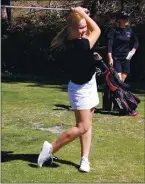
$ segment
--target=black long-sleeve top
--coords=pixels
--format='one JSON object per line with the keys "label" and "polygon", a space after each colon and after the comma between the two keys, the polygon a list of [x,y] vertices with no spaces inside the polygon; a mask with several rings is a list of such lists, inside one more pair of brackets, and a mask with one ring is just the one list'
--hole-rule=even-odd
{"label": "black long-sleeve top", "polygon": [[137,49],[139,44],[138,43],[137,37],[135,35],[132,29],[130,28],[111,28],[107,36],[108,40],[108,53],[112,53],[113,58],[114,57],[118,57],[116,58],[121,59],[127,58],[126,57],[129,51],[133,48]]}

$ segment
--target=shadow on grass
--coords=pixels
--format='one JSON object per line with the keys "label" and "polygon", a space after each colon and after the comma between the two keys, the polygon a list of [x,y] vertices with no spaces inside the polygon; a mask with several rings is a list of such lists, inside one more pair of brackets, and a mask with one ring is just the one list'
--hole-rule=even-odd
{"label": "shadow on grass", "polygon": [[[95,112],[94,113],[104,114],[108,115],[119,116],[123,116],[128,115],[126,113],[117,111],[113,110],[115,111],[110,111],[104,110],[101,108],[99,109],[95,109]],[[53,106],[58,107],[52,110],[63,110],[72,111],[74,110],[70,107],[72,106],[61,104],[56,104]]]}
{"label": "shadow on grass", "polygon": [[125,116],[129,114],[126,114],[126,113],[122,111],[122,113],[120,110],[120,112],[116,110],[112,111],[103,110],[102,108],[98,109],[95,109],[94,113],[104,114],[108,115],[119,116]]}
{"label": "shadow on grass", "polygon": [[[22,75],[16,75],[8,76],[2,75],[2,82],[9,83],[17,83],[21,82],[26,83],[32,83],[34,84],[29,84],[28,87],[41,87],[43,88],[48,87],[48,86],[45,85],[49,85],[49,87],[50,88],[56,88],[60,89],[65,92],[67,92],[67,89],[68,79],[60,78],[52,78],[47,76],[47,77],[42,76],[38,76]],[[145,87],[143,82],[129,82],[130,87],[129,91],[130,91],[136,94],[145,94]],[[102,84],[98,85],[98,92],[103,92],[104,90],[104,83],[100,83]]]}
{"label": "shadow on grass", "polygon": [[52,110],[67,110],[68,111],[73,110],[71,106],[62,104],[56,104],[54,105],[56,108]]}
{"label": "shadow on grass", "polygon": [[[30,162],[29,165],[30,167],[37,168],[37,164],[38,154],[15,154],[11,151],[1,151],[1,163],[7,162],[15,160],[21,160]],[[51,160],[50,160],[46,162],[45,162],[43,166],[45,167],[56,168],[60,166],[58,163],[63,164],[69,165],[75,167],[77,170],[79,167],[79,165],[74,163],[70,161],[60,159],[56,157],[53,158],[53,164]]]}
{"label": "shadow on grass", "polygon": [[[2,75],[2,82],[7,83],[13,84],[20,83],[28,83],[27,87],[35,87],[48,88],[48,87],[50,88],[54,88],[59,89],[64,92],[67,92],[67,88],[68,80],[59,79],[46,77],[42,76],[43,77],[39,76],[32,76],[26,75],[26,76],[21,75],[17,75],[7,76]],[[32,84],[29,84],[30,83]]]}

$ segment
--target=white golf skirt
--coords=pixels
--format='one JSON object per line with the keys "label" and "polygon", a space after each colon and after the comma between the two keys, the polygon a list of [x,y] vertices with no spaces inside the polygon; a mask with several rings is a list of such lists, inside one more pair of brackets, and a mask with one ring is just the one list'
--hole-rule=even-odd
{"label": "white golf skirt", "polygon": [[96,77],[96,72],[92,77],[92,79],[88,82],[82,85],[80,85],[76,84],[71,81],[69,82],[68,87],[68,95],[70,103],[73,109],[78,110],[83,110],[90,109],[98,105],[99,104],[99,100],[96,81],[95,75]]}

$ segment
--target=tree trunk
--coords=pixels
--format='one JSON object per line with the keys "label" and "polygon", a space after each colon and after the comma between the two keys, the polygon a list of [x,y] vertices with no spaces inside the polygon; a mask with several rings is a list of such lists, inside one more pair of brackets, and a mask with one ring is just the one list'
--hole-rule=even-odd
{"label": "tree trunk", "polygon": [[[7,20],[10,26],[11,26],[11,8],[2,8],[1,11],[2,9],[1,15],[2,19],[3,19]],[[1,3],[1,5],[8,5],[9,7],[10,3],[10,0],[2,0]]]}
{"label": "tree trunk", "polygon": [[124,7],[124,0],[121,0],[121,11],[123,11]]}

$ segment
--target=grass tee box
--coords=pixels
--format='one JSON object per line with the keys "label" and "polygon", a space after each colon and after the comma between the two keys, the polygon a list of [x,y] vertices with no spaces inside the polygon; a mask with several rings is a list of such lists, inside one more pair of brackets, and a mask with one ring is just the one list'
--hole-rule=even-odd
{"label": "grass tee box", "polygon": [[[78,172],[78,168],[80,159],[80,150],[79,139],[66,146],[54,155],[56,157],[52,165],[47,164],[43,168],[38,168],[36,163],[41,146],[44,140],[53,141],[58,137],[61,132],[71,127],[75,124],[74,114],[69,105],[66,86],[60,85],[44,85],[37,83],[16,83],[2,83],[2,148],[2,183],[48,183],[59,182],[64,183],[69,182],[78,183],[85,182],[83,183],[104,182],[130,182],[139,183],[144,182],[144,93],[136,94],[141,100],[138,109],[139,115],[135,117],[125,116],[120,116],[101,111],[102,105],[102,94],[99,92],[100,99],[100,103],[94,116],[93,125],[93,134],[92,147],[90,157],[91,167],[92,169],[90,173],[86,174]],[[51,131],[56,130],[56,126],[58,131]]]}

